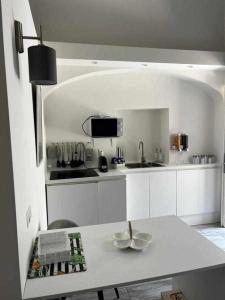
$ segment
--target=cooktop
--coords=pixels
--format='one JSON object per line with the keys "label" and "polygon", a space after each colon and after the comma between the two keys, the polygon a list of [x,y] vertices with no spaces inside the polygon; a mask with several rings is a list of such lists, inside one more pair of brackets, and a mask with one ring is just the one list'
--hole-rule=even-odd
{"label": "cooktop", "polygon": [[95,170],[93,169],[84,169],[80,170],[74,170],[56,171],[51,171],[50,176],[50,180],[71,179],[74,178],[94,177],[99,176]]}

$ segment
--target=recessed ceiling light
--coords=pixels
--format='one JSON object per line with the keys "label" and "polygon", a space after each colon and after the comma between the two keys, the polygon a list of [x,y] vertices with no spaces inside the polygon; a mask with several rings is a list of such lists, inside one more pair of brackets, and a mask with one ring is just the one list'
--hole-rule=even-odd
{"label": "recessed ceiling light", "polygon": [[98,64],[98,62],[96,61],[92,61],[93,64]]}

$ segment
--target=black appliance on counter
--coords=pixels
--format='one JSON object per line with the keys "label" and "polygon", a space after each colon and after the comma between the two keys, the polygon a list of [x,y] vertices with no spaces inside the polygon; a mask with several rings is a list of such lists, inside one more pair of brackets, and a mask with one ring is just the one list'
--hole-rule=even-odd
{"label": "black appliance on counter", "polygon": [[101,151],[98,153],[100,154],[99,157],[99,162],[98,167],[99,165],[99,171],[102,172],[108,172],[108,166],[107,159],[104,155],[104,153],[105,152]]}

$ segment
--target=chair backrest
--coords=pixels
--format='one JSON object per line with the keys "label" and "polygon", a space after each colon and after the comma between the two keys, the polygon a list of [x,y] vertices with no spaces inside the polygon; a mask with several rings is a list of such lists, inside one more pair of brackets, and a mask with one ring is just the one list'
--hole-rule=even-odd
{"label": "chair backrest", "polygon": [[78,225],[74,222],[70,220],[62,219],[54,221],[48,225],[48,230],[59,229],[65,228],[78,227]]}

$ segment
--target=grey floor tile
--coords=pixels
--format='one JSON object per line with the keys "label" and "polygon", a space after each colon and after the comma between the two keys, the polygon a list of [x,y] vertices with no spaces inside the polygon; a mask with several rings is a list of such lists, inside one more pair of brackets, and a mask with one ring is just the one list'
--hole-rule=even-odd
{"label": "grey floor tile", "polygon": [[171,290],[172,286],[172,280],[170,279],[165,279],[167,280],[162,280],[146,283],[130,286],[127,287],[127,290],[130,297],[136,297],[142,299],[147,299],[151,300],[160,299],[161,295],[161,292],[164,291]]}
{"label": "grey floor tile", "polygon": [[[73,297],[69,297],[65,300],[96,300],[98,299],[97,294],[97,292],[94,292],[90,293],[82,294],[71,296]],[[114,289],[105,289],[103,293],[104,293],[104,299],[107,300],[113,300],[117,299],[116,296]],[[127,289],[122,287],[123,288],[118,288],[119,293],[120,295],[120,299],[123,300],[130,300],[129,293],[128,295]]]}

